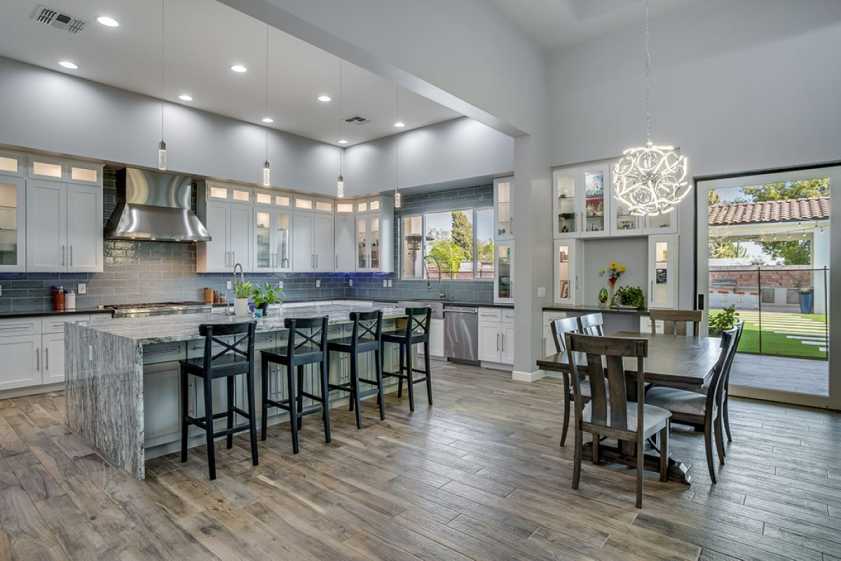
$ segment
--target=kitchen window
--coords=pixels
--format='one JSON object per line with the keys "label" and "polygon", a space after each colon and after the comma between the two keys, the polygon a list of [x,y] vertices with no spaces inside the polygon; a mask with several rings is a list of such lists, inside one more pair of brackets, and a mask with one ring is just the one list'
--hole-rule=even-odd
{"label": "kitchen window", "polygon": [[406,280],[436,279],[447,280],[494,280],[493,208],[477,208],[472,208],[405,216],[401,219],[401,279]]}

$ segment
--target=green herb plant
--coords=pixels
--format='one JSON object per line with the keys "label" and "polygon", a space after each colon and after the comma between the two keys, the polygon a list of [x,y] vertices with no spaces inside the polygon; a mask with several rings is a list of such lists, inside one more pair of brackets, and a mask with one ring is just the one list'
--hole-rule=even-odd
{"label": "green herb plant", "polygon": [[735,305],[731,305],[731,306],[710,314],[708,320],[708,325],[710,334],[719,334],[726,330],[732,329],[736,324],[738,320],[738,312],[736,312]]}
{"label": "green herb plant", "polygon": [[254,285],[249,281],[237,281],[234,285],[234,292],[236,298],[249,298],[253,293]]}
{"label": "green herb plant", "polygon": [[281,300],[283,293],[282,289],[273,286],[268,282],[263,285],[254,287],[252,294],[252,299],[256,307],[258,308],[274,304],[281,302]]}
{"label": "green herb plant", "polygon": [[645,304],[645,298],[642,289],[637,286],[633,287],[619,287],[614,295],[613,304],[632,307],[639,309],[643,308]]}

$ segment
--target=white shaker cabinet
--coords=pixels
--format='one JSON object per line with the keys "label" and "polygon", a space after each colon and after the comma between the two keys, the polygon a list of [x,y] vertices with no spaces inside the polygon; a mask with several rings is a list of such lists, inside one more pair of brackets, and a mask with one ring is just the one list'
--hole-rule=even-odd
{"label": "white shaker cabinet", "polygon": [[514,310],[505,308],[478,308],[478,357],[481,362],[486,363],[491,367],[513,365],[514,359]]}
{"label": "white shaker cabinet", "polygon": [[335,267],[337,272],[352,272],[356,271],[355,260],[356,250],[354,225],[355,227],[355,216],[351,213],[346,214],[337,212],[335,219]]}
{"label": "white shaker cabinet", "polygon": [[0,362],[0,391],[29,386],[35,386],[41,384],[41,364],[40,355],[41,333],[41,320],[7,320],[0,323],[0,356],[4,357]]}
{"label": "white shaker cabinet", "polygon": [[103,248],[102,205],[102,193],[99,187],[84,185],[71,184],[66,186],[67,232],[67,270],[71,272],[97,272],[102,270]]}
{"label": "white shaker cabinet", "polygon": [[66,219],[66,211],[63,207],[64,187],[60,182],[30,179],[27,188],[27,236],[29,243],[27,254],[27,272],[54,272],[65,271],[67,266],[66,253],[67,238]]}
{"label": "white shaker cabinet", "polygon": [[248,206],[237,204],[231,204],[228,209],[228,217],[227,221],[228,231],[228,250],[230,253],[230,258],[231,266],[240,263],[245,271],[253,270],[250,256],[252,233],[252,209]]}
{"label": "white shaker cabinet", "polygon": [[257,272],[279,272],[291,270],[291,214],[285,210],[257,207],[254,213],[254,233],[253,264],[252,271]]}
{"label": "white shaker cabinet", "polygon": [[315,271],[320,272],[331,272],[335,270],[334,263],[335,259],[334,248],[333,215],[316,215],[314,218],[314,234],[313,247],[315,255]]}
{"label": "white shaker cabinet", "polygon": [[230,272],[235,263],[240,263],[246,272],[251,269],[252,211],[251,207],[243,204],[208,201],[204,213],[205,223],[212,240],[200,243],[198,249],[197,272]]}
{"label": "white shaker cabinet", "polygon": [[659,308],[672,309],[677,307],[678,289],[678,253],[679,235],[651,235],[648,239],[648,268],[649,288],[647,302],[649,308]]}

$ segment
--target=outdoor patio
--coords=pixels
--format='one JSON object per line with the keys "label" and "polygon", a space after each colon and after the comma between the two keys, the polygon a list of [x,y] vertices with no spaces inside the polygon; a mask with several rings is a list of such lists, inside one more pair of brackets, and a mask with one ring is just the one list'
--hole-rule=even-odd
{"label": "outdoor patio", "polygon": [[784,391],[814,395],[828,395],[828,362],[819,360],[804,359],[739,353],[734,362],[731,377],[731,385],[743,386]]}

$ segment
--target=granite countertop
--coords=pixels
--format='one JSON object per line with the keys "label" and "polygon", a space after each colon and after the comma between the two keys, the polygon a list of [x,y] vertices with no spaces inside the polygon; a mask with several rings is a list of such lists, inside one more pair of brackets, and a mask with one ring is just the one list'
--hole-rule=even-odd
{"label": "granite countertop", "polygon": [[544,306],[542,311],[560,311],[583,312],[593,312],[612,313],[625,314],[644,315],[648,314],[648,310],[644,308],[640,309],[616,308],[604,307],[597,305],[556,305]]}
{"label": "granite countertop", "polygon": [[351,301],[370,302],[393,303],[403,302],[440,303],[445,307],[452,306],[468,307],[501,308],[514,308],[514,303],[499,303],[485,302],[481,303],[473,302],[464,302],[425,298],[402,298],[398,299],[390,298],[374,298],[352,297],[342,297],[340,298],[326,298],[322,299],[314,298],[308,298],[301,300],[285,300],[284,303],[293,304],[303,302],[334,301]]}
{"label": "granite countertop", "polygon": [[[209,323],[218,324],[248,321],[248,318],[232,316],[217,312],[212,313],[189,314],[117,319],[85,328],[130,339],[139,344],[144,345],[173,342],[180,342],[201,339],[199,332],[199,325]],[[353,311],[370,311],[380,309],[384,312],[384,319],[396,319],[404,316],[403,309],[393,307],[343,304],[339,305],[317,305],[273,310],[268,317],[257,320],[257,333],[284,331],[284,319],[291,318],[314,317],[328,315],[330,325],[350,323],[348,314]]]}
{"label": "granite countertop", "polygon": [[99,308],[78,308],[71,310],[64,310],[60,311],[56,310],[40,311],[20,311],[0,312],[0,319],[28,318],[31,317],[46,317],[85,314],[107,314],[111,315],[113,311]]}

